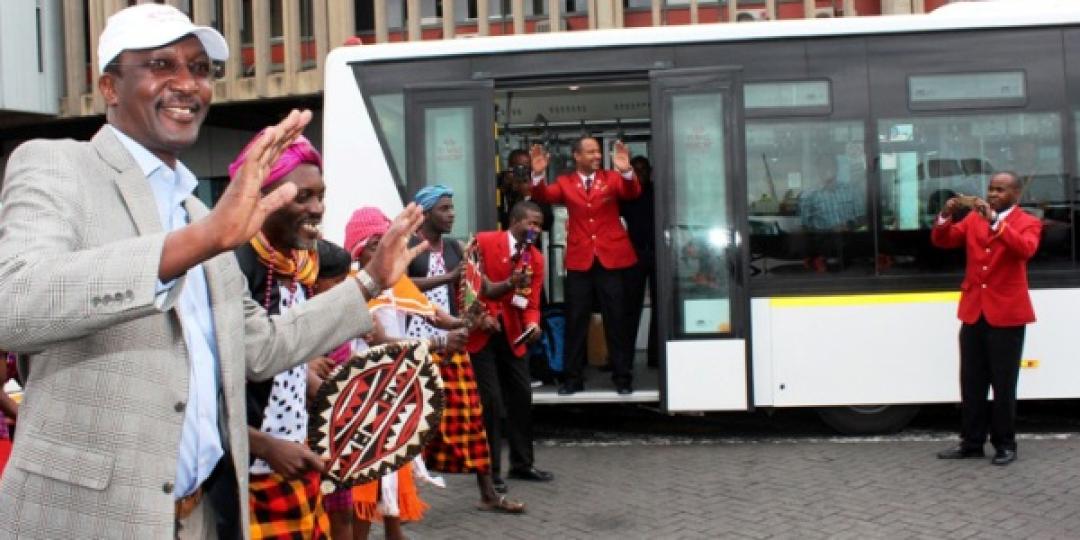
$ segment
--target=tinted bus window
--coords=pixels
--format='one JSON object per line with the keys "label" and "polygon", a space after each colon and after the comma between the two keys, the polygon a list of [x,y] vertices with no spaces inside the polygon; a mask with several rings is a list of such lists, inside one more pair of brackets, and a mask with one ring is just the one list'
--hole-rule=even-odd
{"label": "tinted bus window", "polygon": [[774,116],[780,116],[787,112],[793,114],[811,114],[822,115],[831,113],[831,97],[829,81],[784,81],[786,82],[751,83],[744,85],[744,105],[747,110],[747,114],[759,117],[770,113]]}
{"label": "tinted bus window", "polygon": [[1024,104],[1027,96],[1024,71],[1009,71],[1007,72],[955,74],[914,75],[909,77],[908,84],[910,106],[915,110],[943,108],[957,108],[978,104],[1007,106]]}
{"label": "tinted bus window", "polygon": [[804,276],[868,275],[873,271],[873,246],[866,200],[867,181],[863,123],[851,121],[801,121],[797,122],[752,122],[746,126],[746,150],[747,188],[751,237],[751,275],[759,279]]}
{"label": "tinted bus window", "polygon": [[397,181],[401,190],[405,189],[407,149],[405,137],[404,98],[402,93],[371,96],[372,110],[385,145],[389,148],[390,156],[397,174]]}
{"label": "tinted bus window", "polygon": [[[946,199],[959,194],[969,194],[984,197],[989,179],[995,171],[1014,170],[1026,184],[1022,204],[1025,210],[1045,220],[1057,217],[1063,204],[1068,215],[1069,198],[1066,191],[1059,115],[1051,113],[1014,113],[1008,114],[892,119],[881,120],[878,124],[881,222],[880,248],[883,256],[882,272],[958,271],[962,270],[963,256],[960,250],[940,251],[929,244],[929,231]],[[1053,238],[1045,236],[1033,264],[1070,263],[1071,259],[1070,233],[1061,238],[1055,233]]]}

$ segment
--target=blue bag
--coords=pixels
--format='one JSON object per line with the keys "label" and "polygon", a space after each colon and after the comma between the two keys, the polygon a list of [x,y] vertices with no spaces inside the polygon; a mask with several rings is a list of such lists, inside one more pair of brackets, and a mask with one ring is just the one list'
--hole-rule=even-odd
{"label": "blue bag", "polygon": [[555,373],[563,373],[565,329],[566,322],[564,313],[560,307],[549,306],[544,312],[543,317],[544,334],[540,343],[543,348],[543,353],[547,358],[548,368]]}

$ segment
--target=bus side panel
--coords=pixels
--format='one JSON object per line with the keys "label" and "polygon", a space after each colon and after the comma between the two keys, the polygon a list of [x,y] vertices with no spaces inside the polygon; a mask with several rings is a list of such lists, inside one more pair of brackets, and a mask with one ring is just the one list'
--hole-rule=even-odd
{"label": "bus side panel", "polygon": [[752,335],[752,374],[754,407],[773,406],[777,389],[774,383],[773,360],[773,343],[769,338],[772,334],[772,312],[769,308],[769,298],[750,298],[750,312]]}
{"label": "bus side panel", "polygon": [[[755,406],[816,406],[903,403],[955,402],[959,400],[959,369],[958,334],[960,323],[955,317],[957,293],[754,299]],[[1075,306],[1080,304],[1080,289],[1031,291],[1039,321],[1028,326],[1018,391],[1020,399],[1080,398],[1080,366],[1068,336],[1075,334]]]}
{"label": "bus side panel", "polygon": [[808,406],[957,401],[958,397],[958,365],[956,303],[957,293],[944,293],[940,295],[913,295],[917,301],[886,301],[879,295],[766,299],[772,322],[770,336],[754,334],[755,348],[768,343],[773,350],[773,406]]}
{"label": "bus side panel", "polygon": [[719,340],[671,341],[667,343],[666,378],[666,390],[667,411],[692,411],[748,410],[746,375],[746,341],[742,339]]}
{"label": "bus side panel", "polygon": [[1027,327],[1021,374],[1018,386],[1018,398],[1026,399],[1080,398],[1080,362],[1077,357],[1077,337],[1080,333],[1077,316],[1080,299],[1080,289],[1039,289],[1031,293],[1038,321]]}
{"label": "bus side panel", "polygon": [[345,226],[353,211],[362,206],[376,206],[392,219],[402,208],[402,202],[394,181],[387,158],[383,152],[373,123],[356,80],[352,67],[344,62],[345,51],[337,49],[327,59],[323,121],[324,181],[326,185],[326,206],[323,218],[323,230],[325,238],[339,244],[343,242]]}

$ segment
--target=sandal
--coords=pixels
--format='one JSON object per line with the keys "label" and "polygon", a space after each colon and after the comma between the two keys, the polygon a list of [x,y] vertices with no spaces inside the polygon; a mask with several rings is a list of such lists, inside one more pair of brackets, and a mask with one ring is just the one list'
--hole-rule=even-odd
{"label": "sandal", "polygon": [[500,496],[497,500],[488,502],[482,501],[477,505],[477,509],[481,511],[492,512],[496,512],[510,514],[521,514],[525,512],[525,503],[508,500],[506,496]]}

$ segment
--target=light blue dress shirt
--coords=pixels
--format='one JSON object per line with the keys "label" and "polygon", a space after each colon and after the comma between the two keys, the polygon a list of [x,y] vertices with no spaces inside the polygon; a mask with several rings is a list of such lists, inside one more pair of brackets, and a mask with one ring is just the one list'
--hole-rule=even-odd
{"label": "light blue dress shirt", "polygon": [[[189,387],[179,448],[174,493],[177,499],[191,494],[210,474],[223,454],[223,450],[218,423],[218,353],[205,273],[201,264],[188,270],[177,305],[189,357]],[[129,152],[148,180],[153,192],[163,229],[170,232],[185,226],[188,221],[188,214],[182,203],[197,188],[197,180],[193,173],[178,161],[175,172],[140,144],[110,125],[113,132]],[[159,293],[170,289],[175,282],[158,285]]]}

